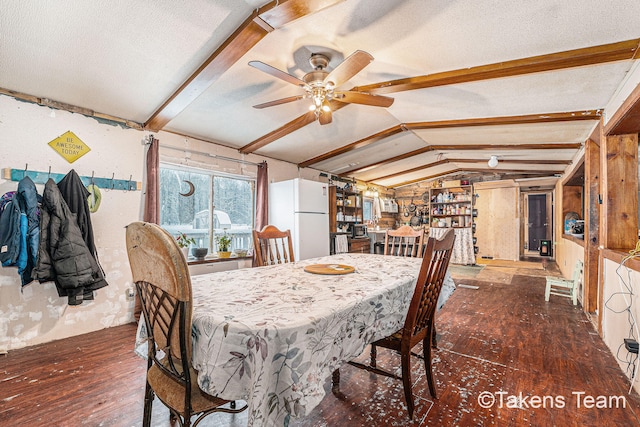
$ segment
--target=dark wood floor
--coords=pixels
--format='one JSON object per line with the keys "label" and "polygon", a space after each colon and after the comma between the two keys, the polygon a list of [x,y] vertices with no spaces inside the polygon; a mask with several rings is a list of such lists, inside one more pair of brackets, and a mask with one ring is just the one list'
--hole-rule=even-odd
{"label": "dark wood floor", "polygon": [[[341,368],[341,397],[331,394],[329,383],[324,401],[307,417],[293,422],[294,426],[564,426],[640,426],[640,399],[636,393],[628,394],[629,382],[585,315],[566,298],[553,298],[548,304],[544,300],[544,275],[551,274],[538,263],[498,264],[483,267],[455,267],[453,273],[456,283],[479,288],[459,287],[438,315],[439,347],[434,353],[434,367],[439,399],[432,399],[428,392],[422,364],[415,363],[413,369],[417,405],[413,423],[408,419],[400,381],[376,376],[349,366]],[[141,425],[145,362],[132,353],[135,325],[126,325],[73,338],[13,351],[0,357],[0,426],[94,426],[125,427]],[[200,426],[246,426],[246,415],[214,414]],[[168,426],[168,411],[156,401],[152,426]],[[395,355],[389,355],[379,359],[388,365],[399,362]]]}

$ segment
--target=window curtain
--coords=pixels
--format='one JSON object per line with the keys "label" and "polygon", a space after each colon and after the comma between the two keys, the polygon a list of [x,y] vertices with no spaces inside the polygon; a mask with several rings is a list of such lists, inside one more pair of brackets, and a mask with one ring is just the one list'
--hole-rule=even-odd
{"label": "window curtain", "polygon": [[[159,224],[159,215],[160,211],[159,196],[160,192],[159,185],[159,140],[151,136],[150,141],[147,146],[146,159],[146,190],[145,192],[143,221],[152,223]],[[139,297],[136,296],[134,308],[134,318],[139,321],[142,309]]]}
{"label": "window curtain", "polygon": [[[256,230],[262,230],[268,223],[268,166],[266,161],[264,161],[258,165],[256,185],[256,217],[255,226]],[[254,252],[253,262],[253,266],[256,266],[256,260]]]}
{"label": "window curtain", "polygon": [[146,188],[144,214],[144,221],[159,224],[159,214],[160,210],[159,197],[159,140],[151,136],[150,142],[147,148],[146,159]]}

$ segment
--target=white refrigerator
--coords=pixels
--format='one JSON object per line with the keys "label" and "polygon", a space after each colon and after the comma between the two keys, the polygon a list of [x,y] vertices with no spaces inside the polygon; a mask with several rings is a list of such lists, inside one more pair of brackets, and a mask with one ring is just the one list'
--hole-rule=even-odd
{"label": "white refrigerator", "polygon": [[304,179],[297,178],[292,180],[270,183],[268,197],[269,211],[268,215],[270,224],[274,225],[281,230],[291,230],[295,261],[316,257],[329,255],[329,242],[330,238],[328,212],[328,184]]}

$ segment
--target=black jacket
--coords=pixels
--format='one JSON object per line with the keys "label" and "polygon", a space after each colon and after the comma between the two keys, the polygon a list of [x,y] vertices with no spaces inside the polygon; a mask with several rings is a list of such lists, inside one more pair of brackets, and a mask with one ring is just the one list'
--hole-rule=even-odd
{"label": "black jacket", "polygon": [[87,292],[103,287],[107,285],[102,272],[86,244],[81,231],[76,221],[75,216],[70,210],[63,198],[58,187],[53,180],[49,179],[45,186],[41,211],[41,231],[37,265],[32,276],[42,282],[51,280],[55,281],[59,296],[68,296],[70,305],[80,304]]}
{"label": "black jacket", "polygon": [[76,220],[88,249],[97,261],[97,253],[95,245],[89,208],[88,203],[88,198],[90,194],[73,168],[68,174],[59,181],[57,185],[70,211],[76,215]]}

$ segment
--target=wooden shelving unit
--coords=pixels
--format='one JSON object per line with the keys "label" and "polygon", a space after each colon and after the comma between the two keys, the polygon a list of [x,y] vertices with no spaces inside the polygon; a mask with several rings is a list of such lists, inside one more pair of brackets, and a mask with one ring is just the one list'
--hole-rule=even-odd
{"label": "wooden shelving unit", "polygon": [[344,231],[345,233],[349,224],[360,224],[363,220],[363,212],[362,193],[347,190],[334,186],[329,186],[329,213],[330,231],[334,233]]}
{"label": "wooden shelving unit", "polygon": [[473,191],[472,186],[468,186],[431,188],[430,193],[430,201],[429,208],[430,222],[430,227],[437,228],[469,228],[473,226],[473,218],[474,214],[473,201]]}
{"label": "wooden shelving unit", "polygon": [[[363,221],[363,197],[362,193],[344,189],[334,186],[329,186],[329,222],[331,237],[331,253],[335,248],[335,244],[333,244],[333,240],[337,234],[346,234],[350,225],[355,224],[361,224]],[[348,240],[349,248],[349,252],[362,253],[370,253],[370,238],[363,238],[353,239],[349,236]]]}

